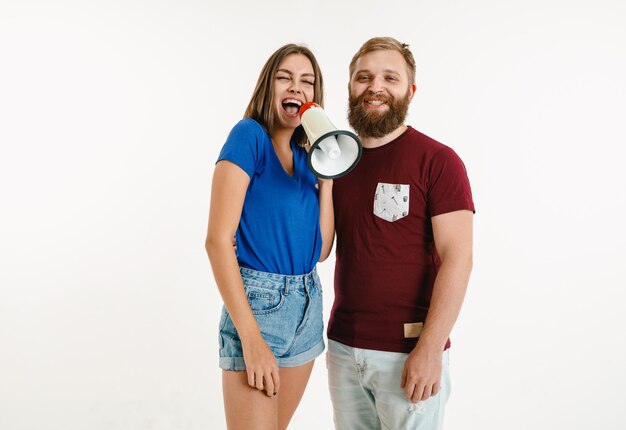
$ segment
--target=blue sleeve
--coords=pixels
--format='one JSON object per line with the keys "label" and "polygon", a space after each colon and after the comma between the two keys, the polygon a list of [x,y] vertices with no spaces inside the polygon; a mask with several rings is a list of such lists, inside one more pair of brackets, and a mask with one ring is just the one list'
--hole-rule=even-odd
{"label": "blue sleeve", "polygon": [[238,122],[231,131],[218,157],[217,162],[224,160],[228,160],[239,166],[252,179],[254,173],[260,170],[262,161],[262,147],[265,133],[261,126],[255,121],[251,119],[245,119]]}

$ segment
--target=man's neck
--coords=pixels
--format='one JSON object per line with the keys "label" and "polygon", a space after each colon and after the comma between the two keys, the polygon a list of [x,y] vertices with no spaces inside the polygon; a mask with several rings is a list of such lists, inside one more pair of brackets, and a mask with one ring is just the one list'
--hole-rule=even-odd
{"label": "man's neck", "polygon": [[394,140],[407,130],[407,126],[403,124],[398,128],[386,135],[382,137],[377,137],[359,136],[363,147],[366,148],[374,148],[382,146]]}

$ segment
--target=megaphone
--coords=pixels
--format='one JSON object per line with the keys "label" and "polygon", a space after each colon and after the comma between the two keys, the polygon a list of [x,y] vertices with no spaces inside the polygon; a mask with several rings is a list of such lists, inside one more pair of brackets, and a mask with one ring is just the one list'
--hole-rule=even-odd
{"label": "megaphone", "polygon": [[321,107],[313,102],[307,102],[300,108],[299,113],[302,125],[308,138],[311,143],[311,147],[308,153],[308,165],[312,172],[318,177],[325,179],[331,179],[340,177],[351,171],[357,164],[361,157],[362,151],[362,145],[359,139],[354,133],[344,130],[338,130],[330,121]]}

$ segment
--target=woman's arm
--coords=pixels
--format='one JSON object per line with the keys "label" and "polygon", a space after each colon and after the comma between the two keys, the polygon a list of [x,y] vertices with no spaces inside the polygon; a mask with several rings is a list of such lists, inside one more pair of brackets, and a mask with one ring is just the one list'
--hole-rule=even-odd
{"label": "woman's arm", "polygon": [[332,194],[333,180],[324,180],[318,179],[319,188],[319,192],[318,196],[320,209],[320,227],[322,238],[322,247],[319,261],[325,261],[330,254],[333,245],[335,232],[334,223],[334,212]]}
{"label": "woman's arm", "polygon": [[217,163],[213,176],[207,238],[205,244],[215,280],[225,305],[241,338],[249,385],[265,391],[269,397],[277,393],[280,383],[277,363],[272,352],[262,337],[254,316],[247,301],[232,241],[239,223],[247,188],[251,179],[240,167],[229,161],[223,160]]}

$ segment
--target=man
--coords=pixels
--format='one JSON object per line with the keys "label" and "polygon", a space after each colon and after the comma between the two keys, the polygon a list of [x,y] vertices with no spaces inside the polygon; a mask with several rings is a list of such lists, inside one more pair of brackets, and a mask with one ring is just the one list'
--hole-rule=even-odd
{"label": "man", "polygon": [[385,37],[368,40],[354,56],[350,64],[349,99],[349,122],[361,138],[364,148],[361,160],[353,171],[334,182],[333,194],[337,240],[335,276],[335,299],[329,323],[328,374],[336,428],[340,430],[405,429],[441,429],[443,422],[443,410],[449,394],[448,360],[449,336],[462,304],[472,266],[472,225],[474,206],[465,167],[453,150],[404,124],[409,105],[416,91],[414,58],[407,46],[394,39]]}

